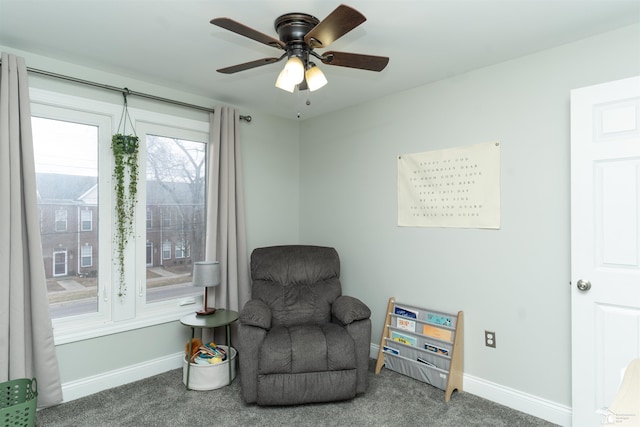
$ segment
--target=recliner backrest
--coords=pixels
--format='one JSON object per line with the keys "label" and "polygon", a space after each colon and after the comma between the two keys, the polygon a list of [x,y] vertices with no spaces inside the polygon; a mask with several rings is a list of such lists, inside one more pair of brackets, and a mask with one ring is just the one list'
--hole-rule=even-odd
{"label": "recliner backrest", "polygon": [[251,256],[252,298],[261,300],[270,307],[272,316],[272,326],[290,326],[300,324],[321,324],[331,321],[331,305],[341,293],[339,256],[334,248],[302,245],[291,245],[287,246],[275,246],[255,249]]}

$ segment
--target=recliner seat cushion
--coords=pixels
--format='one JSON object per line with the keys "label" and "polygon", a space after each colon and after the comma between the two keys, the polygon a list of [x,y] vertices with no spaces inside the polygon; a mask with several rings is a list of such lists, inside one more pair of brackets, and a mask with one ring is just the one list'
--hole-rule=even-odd
{"label": "recliner seat cushion", "polygon": [[274,326],[267,335],[260,350],[258,368],[258,374],[299,373],[347,370],[356,368],[355,347],[354,341],[343,327],[333,323],[327,323],[320,325]]}

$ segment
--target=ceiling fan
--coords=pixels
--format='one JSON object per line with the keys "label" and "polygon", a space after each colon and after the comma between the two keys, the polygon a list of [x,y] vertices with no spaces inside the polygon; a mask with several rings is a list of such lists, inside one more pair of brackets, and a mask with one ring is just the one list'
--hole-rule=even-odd
{"label": "ceiling fan", "polygon": [[275,20],[274,25],[279,38],[277,39],[253,29],[229,18],[224,17],[212,19],[210,22],[215,25],[264,44],[285,51],[280,57],[264,58],[224,68],[218,69],[219,73],[230,74],[251,69],[288,59],[276,82],[276,87],[293,93],[294,89],[314,91],[325,85],[327,81],[324,75],[311,59],[316,58],[324,64],[373,71],[382,71],[388,63],[389,57],[330,51],[319,54],[313,50],[327,47],[333,42],[366,21],[366,17],[356,10],[346,5],[340,5],[322,21],[309,14],[301,13],[290,13],[282,15]]}

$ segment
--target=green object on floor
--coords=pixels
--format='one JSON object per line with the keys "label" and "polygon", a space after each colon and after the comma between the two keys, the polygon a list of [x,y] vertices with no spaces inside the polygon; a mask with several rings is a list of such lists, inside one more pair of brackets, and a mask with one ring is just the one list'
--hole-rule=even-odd
{"label": "green object on floor", "polygon": [[37,382],[35,378],[32,379],[24,378],[0,383],[0,427],[30,427],[35,426],[35,420],[37,404]]}

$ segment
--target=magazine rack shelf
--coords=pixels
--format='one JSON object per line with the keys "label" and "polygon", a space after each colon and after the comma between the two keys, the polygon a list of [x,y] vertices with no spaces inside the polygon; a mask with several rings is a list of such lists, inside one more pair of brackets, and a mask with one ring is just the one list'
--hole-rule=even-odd
{"label": "magazine rack shelf", "polygon": [[432,385],[445,391],[445,402],[449,401],[454,390],[462,391],[463,363],[463,311],[455,314],[399,303],[392,296],[389,300],[375,371],[379,375],[383,365],[390,369]]}

